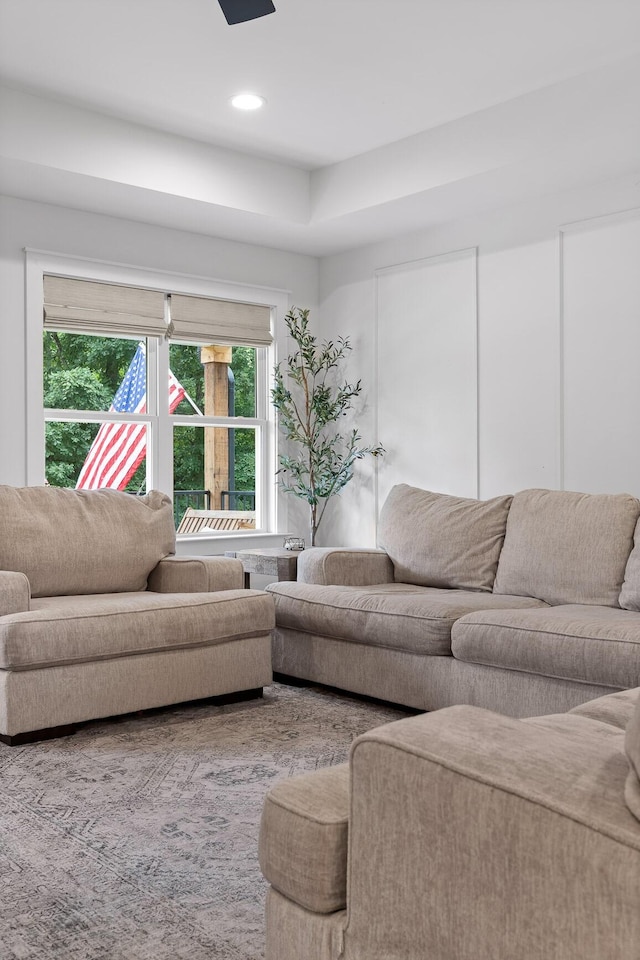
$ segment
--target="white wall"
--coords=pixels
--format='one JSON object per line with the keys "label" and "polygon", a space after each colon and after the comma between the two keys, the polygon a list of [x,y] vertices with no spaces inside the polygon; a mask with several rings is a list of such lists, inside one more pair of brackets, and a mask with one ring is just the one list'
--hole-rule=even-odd
{"label": "white wall", "polygon": [[377,369],[376,380],[378,432],[384,439],[385,454],[378,466],[379,498],[384,499],[394,484],[401,482],[451,490],[454,494],[473,497],[477,495],[477,252],[473,249],[414,261],[376,271]]}
{"label": "white wall", "polygon": [[[640,269],[640,181],[637,175],[498,211],[322,260],[320,279],[320,315],[325,336],[350,335],[354,348],[348,374],[363,379],[363,403],[356,420],[366,441],[378,441],[401,453],[398,460],[377,468],[372,462],[358,468],[358,476],[327,513],[317,542],[362,545],[375,544],[377,514],[387,489],[385,472],[399,482],[394,463],[412,464],[407,481],[457,494],[468,487],[467,449],[451,455],[449,478],[435,485],[436,459],[454,436],[456,444],[468,444],[468,433],[441,417],[441,436],[417,437],[415,383],[406,393],[410,408],[403,418],[402,405],[379,380],[380,364],[401,395],[407,371],[420,372],[419,352],[408,338],[404,349],[388,350],[396,335],[405,333],[407,288],[400,285],[391,301],[387,290],[382,310],[376,300],[376,274],[402,264],[477,247],[477,399],[470,390],[457,396],[466,409],[467,422],[477,414],[477,459],[478,495],[483,498],[534,486],[606,492],[628,491],[640,497]],[[458,332],[451,322],[441,344],[443,362],[455,352]],[[433,407],[428,366],[424,366],[424,404]],[[441,310],[451,318],[459,309],[453,296]],[[460,352],[461,366],[468,365],[468,339]],[[433,409],[425,412],[433,429]]]}
{"label": "white wall", "polygon": [[[24,248],[29,247],[68,256],[90,258],[145,268],[290,291],[290,303],[316,308],[318,296],[318,263],[315,258],[231,241],[227,241],[76,210],[0,196],[0,289],[2,293],[0,364],[0,483],[23,485],[26,481],[26,407],[25,288]],[[288,531],[286,516],[288,500],[283,498],[280,528]],[[283,330],[278,330],[278,350],[284,350]]]}

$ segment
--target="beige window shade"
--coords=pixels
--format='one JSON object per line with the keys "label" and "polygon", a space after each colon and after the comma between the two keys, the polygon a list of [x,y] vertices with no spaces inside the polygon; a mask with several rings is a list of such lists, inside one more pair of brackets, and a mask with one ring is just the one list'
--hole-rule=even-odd
{"label": "beige window shade", "polygon": [[171,319],[172,325],[171,336],[177,340],[193,341],[206,344],[242,344],[256,346],[268,346],[272,341],[270,329],[270,310],[268,306],[172,294],[171,299]]}
{"label": "beige window shade", "polygon": [[164,308],[164,292],[131,287],[44,275],[44,328],[106,335],[129,335],[134,337],[163,336],[167,331]]}

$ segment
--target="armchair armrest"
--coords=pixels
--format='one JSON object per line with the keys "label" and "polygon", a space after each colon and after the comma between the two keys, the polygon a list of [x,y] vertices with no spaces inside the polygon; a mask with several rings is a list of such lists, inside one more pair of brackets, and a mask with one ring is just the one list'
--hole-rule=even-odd
{"label": "armchair armrest", "polygon": [[390,724],[365,734],[353,744],[351,760],[351,802],[347,904],[346,955],[352,942],[355,955],[377,960],[387,957],[452,957],[491,960],[562,958],[568,960],[632,960],[640,942],[640,826],[626,808],[623,794],[627,769],[621,738],[587,727],[584,735],[507,718],[477,708],[461,706]]}
{"label": "armchair armrest", "polygon": [[30,609],[31,594],[29,581],[24,573],[11,571],[0,571],[0,617],[15,613],[25,612]]}
{"label": "armchair armrest", "polygon": [[217,556],[170,556],[162,559],[149,575],[147,589],[152,592],[167,593],[210,592],[244,588],[244,577],[242,563],[236,559]]}
{"label": "armchair armrest", "polygon": [[327,548],[313,547],[302,552],[299,557],[297,578],[298,582],[326,585],[365,586],[383,583],[393,582],[394,578],[393,564],[387,553],[379,549]]}

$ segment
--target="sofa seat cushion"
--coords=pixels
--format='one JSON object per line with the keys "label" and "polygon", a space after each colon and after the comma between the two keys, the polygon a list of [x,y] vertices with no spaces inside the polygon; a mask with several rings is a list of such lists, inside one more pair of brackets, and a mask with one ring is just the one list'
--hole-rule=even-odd
{"label": "sofa seat cushion", "polygon": [[275,599],[277,626],[304,632],[417,654],[446,656],[451,654],[450,640],[452,624],[460,617],[472,611],[502,608],[542,606],[541,602],[530,598],[498,597],[488,593],[423,587],[399,583],[388,583],[365,587],[328,586],[290,582],[270,584],[267,588]]}
{"label": "sofa seat cushion", "polygon": [[483,501],[431,492],[400,483],[392,488],[381,510],[378,531],[378,544],[387,552],[394,566],[394,579],[399,582],[442,588],[454,588],[466,590],[491,591],[505,534],[511,494]]}
{"label": "sofa seat cushion", "polygon": [[142,592],[46,598],[31,601],[31,611],[0,617],[0,669],[21,670],[86,661],[92,661],[148,652],[222,643],[243,637],[259,636],[270,631],[274,623],[273,601],[266,593],[241,589],[203,594],[163,594]]}
{"label": "sofa seat cushion", "polygon": [[472,613],[457,622],[452,631],[452,653],[455,658],[464,661],[555,678],[624,689],[640,686],[640,614],[614,608],[575,604],[540,609],[515,611],[503,610]]}
{"label": "sofa seat cushion", "polygon": [[618,607],[627,562],[633,546],[634,531],[640,514],[640,500],[627,494],[586,494],[563,491],[533,489],[520,492],[514,496],[509,512],[503,549],[500,556],[493,592],[539,597],[551,604],[591,604]]}
{"label": "sofa seat cushion", "polygon": [[278,783],[268,792],[263,809],[259,842],[259,859],[262,873],[274,888],[291,900],[314,913],[327,914],[344,908],[346,904],[347,854],[349,805],[349,764],[341,765],[317,771]]}

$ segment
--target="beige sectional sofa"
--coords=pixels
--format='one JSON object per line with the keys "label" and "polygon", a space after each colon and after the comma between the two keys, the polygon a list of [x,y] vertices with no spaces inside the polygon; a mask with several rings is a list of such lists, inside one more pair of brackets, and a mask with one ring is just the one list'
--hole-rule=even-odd
{"label": "beige sectional sofa", "polygon": [[271,680],[271,631],[274,621],[273,600],[264,592],[244,589],[241,562],[225,557],[176,557],[172,506],[168,497],[156,491],[140,497],[109,490],[88,491],[40,487],[15,488],[0,485],[0,739],[10,744],[70,732],[77,722],[200,698],[258,695]]}
{"label": "beige sectional sofa", "polygon": [[595,495],[536,489],[483,501],[446,496],[400,484],[392,489],[381,511],[378,549],[312,548],[299,556],[297,583],[273,583],[267,588],[277,603],[272,665],[277,674],[317,682],[428,711],[462,702],[519,717],[565,710],[602,695],[640,685],[640,500],[630,495]]}
{"label": "beige sectional sofa", "polygon": [[517,720],[470,706],[457,706],[378,727],[354,741],[349,763],[284,781],[272,787],[264,806],[260,837],[260,864],[268,882],[266,960],[594,960],[639,960],[640,948],[640,688],[602,697],[564,714]]}

